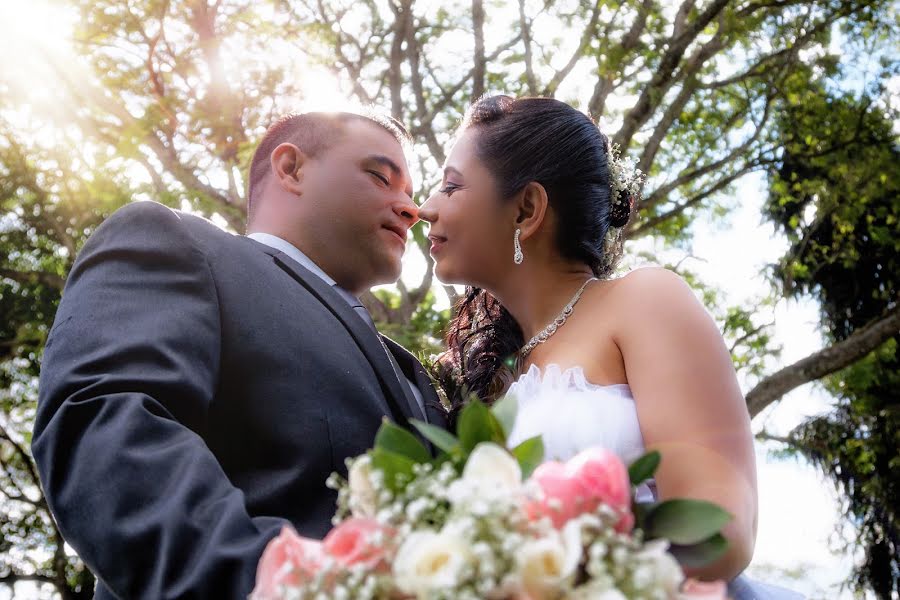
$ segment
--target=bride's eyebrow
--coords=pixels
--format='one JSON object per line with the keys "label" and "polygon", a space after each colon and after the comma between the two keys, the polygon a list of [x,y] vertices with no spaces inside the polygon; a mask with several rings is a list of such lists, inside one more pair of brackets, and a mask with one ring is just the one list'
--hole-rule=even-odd
{"label": "bride's eyebrow", "polygon": [[452,174],[456,175],[461,178],[463,177],[462,173],[460,171],[453,167],[449,166],[444,168],[444,173],[445,179],[448,175]]}

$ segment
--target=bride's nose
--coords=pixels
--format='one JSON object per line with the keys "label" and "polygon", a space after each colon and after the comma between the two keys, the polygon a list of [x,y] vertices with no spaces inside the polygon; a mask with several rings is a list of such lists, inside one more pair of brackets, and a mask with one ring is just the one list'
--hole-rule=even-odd
{"label": "bride's nose", "polygon": [[418,218],[427,222],[432,223],[437,220],[437,212],[435,204],[434,204],[429,197],[418,209]]}

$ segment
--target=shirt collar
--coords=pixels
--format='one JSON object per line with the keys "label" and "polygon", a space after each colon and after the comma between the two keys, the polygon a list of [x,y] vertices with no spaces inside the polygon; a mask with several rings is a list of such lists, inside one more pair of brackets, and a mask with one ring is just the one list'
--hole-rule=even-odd
{"label": "shirt collar", "polygon": [[255,232],[247,235],[248,238],[252,239],[282,252],[297,262],[331,286],[335,286],[336,282],[313,261],[295,246],[281,238],[274,235],[262,232]]}

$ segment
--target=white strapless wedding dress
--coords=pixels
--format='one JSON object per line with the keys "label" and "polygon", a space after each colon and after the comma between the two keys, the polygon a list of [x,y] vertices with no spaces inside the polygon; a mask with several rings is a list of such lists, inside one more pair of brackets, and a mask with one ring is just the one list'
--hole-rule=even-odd
{"label": "white strapless wedding dress", "polygon": [[[587,381],[581,367],[573,367],[563,370],[557,365],[549,365],[543,370],[533,365],[509,388],[508,393],[517,399],[518,411],[515,423],[508,440],[510,447],[537,435],[542,437],[545,450],[545,460],[567,460],[585,448],[599,446],[615,452],[627,465],[644,454],[645,450],[634,399],[628,384],[596,385]],[[737,600],[796,600],[804,598],[800,594],[775,586],[753,581],[741,575],[729,585],[729,596]],[[640,502],[655,499],[655,486],[651,482],[638,488],[636,497]]]}

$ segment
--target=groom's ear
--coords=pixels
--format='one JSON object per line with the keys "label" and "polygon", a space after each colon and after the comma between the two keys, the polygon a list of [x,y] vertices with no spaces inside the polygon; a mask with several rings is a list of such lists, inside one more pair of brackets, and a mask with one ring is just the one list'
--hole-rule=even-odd
{"label": "groom's ear", "polygon": [[282,143],[271,153],[271,161],[272,173],[279,185],[287,192],[298,195],[302,193],[303,167],[308,163],[308,158],[296,145],[289,143]]}
{"label": "groom's ear", "polygon": [[548,203],[548,197],[544,186],[537,182],[529,182],[523,189],[517,203],[518,213],[515,226],[521,230],[520,240],[524,240],[529,238],[539,229],[543,222],[547,211]]}

